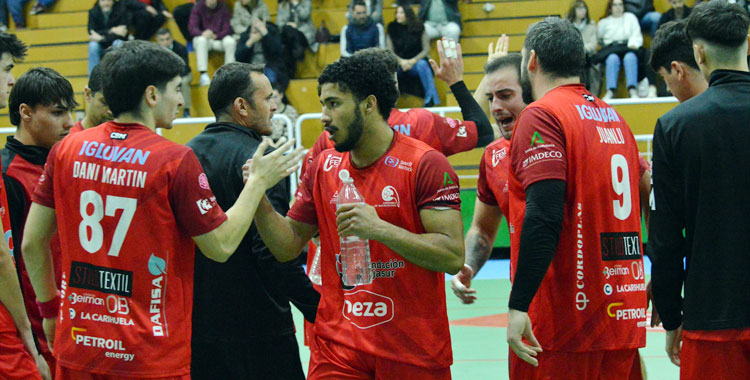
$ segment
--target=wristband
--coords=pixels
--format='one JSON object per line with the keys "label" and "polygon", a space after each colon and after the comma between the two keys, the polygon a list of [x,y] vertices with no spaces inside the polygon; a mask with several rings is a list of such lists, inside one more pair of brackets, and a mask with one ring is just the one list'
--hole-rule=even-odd
{"label": "wristband", "polygon": [[56,318],[60,307],[60,301],[61,299],[59,289],[56,295],[52,300],[42,303],[37,300],[36,303],[39,311],[42,318]]}

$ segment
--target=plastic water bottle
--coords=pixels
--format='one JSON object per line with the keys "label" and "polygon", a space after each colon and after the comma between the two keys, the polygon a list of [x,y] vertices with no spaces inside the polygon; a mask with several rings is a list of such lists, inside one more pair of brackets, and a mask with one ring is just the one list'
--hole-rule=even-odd
{"label": "plastic water bottle", "polygon": [[314,237],[313,236],[312,240],[316,247],[316,249],[312,263],[308,272],[308,276],[313,284],[320,286],[322,285],[322,279],[320,262],[321,258],[321,253],[320,242],[318,238]]}
{"label": "plastic water bottle", "polygon": [[[346,237],[340,237],[340,244],[341,250],[340,254],[342,274],[342,282],[347,286],[363,285],[372,283],[373,279],[371,268],[369,245],[369,241],[353,235]],[[343,169],[339,171],[339,178],[343,181],[343,185],[339,193],[336,201],[337,209],[345,204],[365,204],[364,199],[357,190],[347,170]]]}

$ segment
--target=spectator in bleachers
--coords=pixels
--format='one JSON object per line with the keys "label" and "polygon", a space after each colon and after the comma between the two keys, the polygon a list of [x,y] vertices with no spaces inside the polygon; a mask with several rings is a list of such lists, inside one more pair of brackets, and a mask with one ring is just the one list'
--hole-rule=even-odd
{"label": "spectator in bleachers", "polygon": [[659,23],[659,27],[668,22],[673,21],[686,19],[690,15],[691,9],[690,7],[686,5],[684,0],[668,0],[671,8],[661,16]]}
{"label": "spectator in bleachers", "polygon": [[653,0],[624,0],[625,11],[634,14],[639,21],[639,25],[644,32],[649,33],[653,37],[658,27],[661,14],[654,9]]}
{"label": "spectator in bleachers", "polygon": [[[362,0],[365,4],[367,11],[368,16],[373,22],[383,24],[382,14],[383,12],[383,5],[382,0]],[[353,21],[353,17],[352,10],[355,4],[359,0],[351,0],[348,6],[346,16],[348,22],[350,23]]]}
{"label": "spectator in bleachers", "polygon": [[586,53],[586,68],[582,77],[582,81],[591,93],[598,96],[600,91],[602,75],[600,69],[600,64],[593,64],[593,58],[597,52],[598,42],[596,23],[590,19],[588,5],[582,0],[576,0],[567,13],[566,19],[569,21],[581,32],[584,44],[584,48]]}
{"label": "spectator in bleachers", "polygon": [[426,58],[429,56],[430,40],[423,24],[416,16],[410,6],[399,6],[396,11],[395,20],[388,24],[386,44],[388,49],[394,53],[398,59],[398,80],[401,84],[408,77],[418,77],[424,90],[424,107],[429,107],[440,104],[439,97],[435,85],[433,72]]}
{"label": "spectator in bleachers", "polygon": [[340,51],[342,57],[346,57],[350,56],[355,52],[366,48],[375,47],[385,48],[385,35],[382,24],[373,22],[368,16],[365,3],[361,0],[357,0],[353,8],[353,17],[351,22],[347,25],[343,26],[341,30]]}
{"label": "spectator in bleachers", "polygon": [[224,64],[234,62],[237,42],[232,35],[230,23],[231,19],[231,14],[223,0],[204,0],[196,3],[192,10],[190,18],[189,27],[197,60],[197,67],[200,73],[199,86],[206,86],[210,84],[210,78],[207,72],[208,66],[208,55],[209,51],[217,51],[224,52]]}
{"label": "spectator in bleachers", "polygon": [[458,9],[458,0],[421,0],[418,13],[418,18],[424,23],[425,29],[430,39],[445,37],[452,39],[458,43],[462,26],[460,13]]}
{"label": "spectator in bleachers", "polygon": [[182,4],[175,6],[172,13],[175,21],[187,43],[187,47],[189,51],[192,51],[192,36],[189,30],[189,22],[191,13],[194,6],[195,0],[183,0],[186,1]]}
{"label": "spectator in bleachers", "polygon": [[136,39],[149,40],[156,32],[165,23],[167,19],[172,19],[173,15],[169,12],[167,8],[161,0],[138,0],[138,2],[144,5],[144,7],[133,12],[133,16],[134,36]]}
{"label": "spectator in bleachers", "polygon": [[[26,23],[24,9],[24,5],[30,0],[6,0],[7,4],[8,10],[16,25],[16,29],[22,29],[26,27]],[[54,4],[56,0],[37,0],[29,12],[31,15],[35,15],[44,12],[46,9]]]}
{"label": "spectator in bleachers", "polygon": [[[288,101],[285,95],[285,87],[282,83],[273,84],[273,97],[272,99],[278,108],[275,114],[280,115],[284,115],[288,117],[293,125],[294,125],[299,115],[297,111]],[[272,119],[272,125],[273,131],[270,137],[275,143],[282,137],[289,139],[286,123],[282,120],[278,119]]]}
{"label": "spectator in bleachers", "polygon": [[236,35],[242,35],[248,28],[252,26],[255,20],[270,21],[270,13],[269,9],[263,0],[236,0],[234,4],[233,12],[231,20],[231,24],[233,31]]}
{"label": "spectator in bleachers", "polygon": [[268,78],[272,85],[279,82],[286,86],[290,80],[283,59],[283,46],[278,28],[275,24],[256,18],[253,22],[252,26],[246,30],[241,34],[236,53],[236,61],[253,64],[264,65],[264,73]]}
{"label": "spectator in bleachers", "polygon": [[169,30],[165,28],[160,28],[156,34],[158,44],[172,51],[182,58],[185,65],[181,74],[182,78],[182,83],[181,90],[183,97],[183,117],[187,118],[191,116],[190,112],[191,104],[191,88],[192,76],[191,69],[189,65],[188,54],[186,47],[174,40],[173,36]]}
{"label": "spectator in bleachers", "polygon": [[284,45],[284,61],[291,78],[296,72],[297,62],[303,60],[305,53],[305,49],[309,48],[316,53],[319,45],[315,40],[316,30],[311,18],[312,5],[310,0],[280,0],[278,4],[276,24],[281,30],[282,41]]}
{"label": "spectator in bleachers", "polygon": [[605,17],[599,21],[597,31],[601,49],[594,61],[605,60],[606,83],[606,94],[602,99],[611,99],[616,91],[619,72],[621,65],[625,68],[626,83],[631,98],[638,98],[636,89],[638,74],[638,59],[636,52],[643,44],[643,38],[638,20],[634,14],[624,11],[623,0],[608,0]]}
{"label": "spectator in bleachers", "polygon": [[98,0],[89,11],[88,20],[89,43],[88,56],[88,71],[90,75],[92,70],[99,62],[105,50],[112,45],[115,48],[119,47],[122,43],[128,39],[128,29],[131,24],[132,16],[129,10],[126,1],[102,0]]}

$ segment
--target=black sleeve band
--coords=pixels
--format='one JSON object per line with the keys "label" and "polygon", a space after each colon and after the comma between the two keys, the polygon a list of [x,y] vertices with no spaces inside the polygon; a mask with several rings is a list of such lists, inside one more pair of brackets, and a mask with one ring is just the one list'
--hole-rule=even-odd
{"label": "black sleeve band", "polygon": [[465,121],[471,121],[476,124],[478,137],[476,147],[483,147],[494,141],[494,132],[490,122],[462,80],[450,86],[451,90],[458,103]]}
{"label": "black sleeve band", "polygon": [[516,271],[509,301],[509,307],[516,310],[527,312],[530,304],[542,281],[553,258],[559,242],[564,212],[565,186],[565,181],[559,180],[544,180],[531,184],[526,191],[526,212],[523,223],[520,240],[520,248]]}

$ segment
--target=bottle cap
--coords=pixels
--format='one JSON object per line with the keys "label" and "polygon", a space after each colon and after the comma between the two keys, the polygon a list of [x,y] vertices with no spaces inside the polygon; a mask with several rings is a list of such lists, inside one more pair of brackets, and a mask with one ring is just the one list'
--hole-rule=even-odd
{"label": "bottle cap", "polygon": [[350,174],[347,169],[341,169],[338,174],[339,178],[345,183],[353,183],[353,179],[351,179]]}

